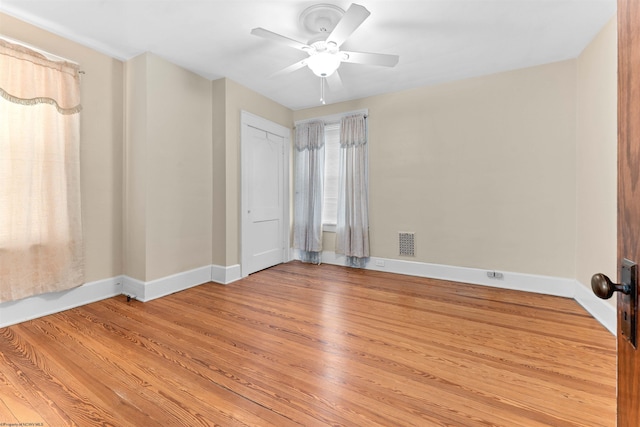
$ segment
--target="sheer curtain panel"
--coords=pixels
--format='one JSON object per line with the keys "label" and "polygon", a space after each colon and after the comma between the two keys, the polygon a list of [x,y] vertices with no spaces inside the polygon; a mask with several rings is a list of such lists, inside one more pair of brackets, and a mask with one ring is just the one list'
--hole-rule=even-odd
{"label": "sheer curtain panel", "polygon": [[42,293],[65,290],[82,284],[84,279],[79,175],[80,91],[78,68],[75,64],[53,61],[30,49],[0,39],[0,302],[15,300]]}
{"label": "sheer curtain panel", "polygon": [[341,118],[340,152],[340,177],[336,234],[336,253],[346,255],[348,264],[354,267],[364,267],[366,260],[369,256],[368,188],[368,155],[366,119],[362,113]]}
{"label": "sheer curtain panel", "polygon": [[319,264],[321,260],[322,244],[322,216],[324,161],[324,123],[320,121],[314,121],[300,124],[296,126],[295,142],[294,211],[294,249],[298,250],[300,259],[305,262]]}

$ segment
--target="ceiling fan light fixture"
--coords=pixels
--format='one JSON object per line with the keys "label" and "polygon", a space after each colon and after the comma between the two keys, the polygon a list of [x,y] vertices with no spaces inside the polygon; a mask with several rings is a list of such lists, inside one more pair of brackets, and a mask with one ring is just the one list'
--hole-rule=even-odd
{"label": "ceiling fan light fixture", "polygon": [[307,66],[311,69],[314,74],[320,77],[327,77],[333,74],[338,68],[341,62],[339,57],[335,54],[326,51],[317,53],[309,57],[306,62]]}

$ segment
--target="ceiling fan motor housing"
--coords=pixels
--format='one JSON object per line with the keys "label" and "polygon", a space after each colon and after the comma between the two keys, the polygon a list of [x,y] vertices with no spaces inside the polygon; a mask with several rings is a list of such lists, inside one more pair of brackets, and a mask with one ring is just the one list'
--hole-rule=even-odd
{"label": "ceiling fan motor housing", "polygon": [[337,6],[329,4],[318,4],[305,9],[300,16],[299,21],[303,29],[312,34],[323,34],[328,35],[335,27],[345,14],[345,11]]}

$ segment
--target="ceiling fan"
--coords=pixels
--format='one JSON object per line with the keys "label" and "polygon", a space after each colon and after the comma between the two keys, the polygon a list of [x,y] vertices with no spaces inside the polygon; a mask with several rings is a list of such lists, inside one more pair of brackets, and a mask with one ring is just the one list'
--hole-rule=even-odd
{"label": "ceiling fan", "polygon": [[396,55],[339,50],[341,46],[349,37],[367,18],[371,14],[365,7],[352,3],[346,12],[336,6],[327,4],[320,4],[306,9],[300,16],[300,21],[305,28],[316,35],[306,43],[301,42],[259,27],[252,30],[251,34],[289,46],[307,53],[308,57],[289,66],[274,74],[276,76],[295,71],[306,66],[316,75],[321,78],[321,100],[324,104],[324,85],[325,79],[332,91],[339,91],[343,86],[341,78],[337,70],[342,62],[348,63],[394,67],[400,58]]}

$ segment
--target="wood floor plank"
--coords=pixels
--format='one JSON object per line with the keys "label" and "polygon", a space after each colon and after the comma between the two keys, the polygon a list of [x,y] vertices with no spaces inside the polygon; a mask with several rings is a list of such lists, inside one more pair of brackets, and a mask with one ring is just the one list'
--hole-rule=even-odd
{"label": "wood floor plank", "polygon": [[4,374],[0,372],[0,420],[9,424],[20,422],[42,422],[41,418],[28,404],[25,397],[15,388]]}
{"label": "wood floor plank", "polygon": [[[255,397],[251,395],[251,391],[267,389],[253,377],[245,379],[241,371],[235,368],[235,364],[229,364],[229,359],[222,359],[217,349],[209,347],[208,339],[205,337],[198,339],[197,335],[185,328],[173,328],[173,334],[170,322],[158,322],[158,326],[144,324],[135,320],[135,312],[130,312],[127,318],[127,329],[116,325],[112,325],[113,330],[130,336],[130,340],[135,342],[147,352],[145,363],[154,362],[148,358],[156,359],[152,366],[173,365],[173,369],[179,369],[180,375],[180,381],[189,384],[189,391],[192,395],[190,400],[197,404],[201,396],[207,394],[209,398],[214,393],[217,401],[215,406],[219,409],[224,405],[225,395],[232,398],[240,410],[243,402],[236,401],[238,394],[234,392],[234,385],[239,382],[243,387],[247,387],[246,394],[243,399],[250,404],[250,413],[261,412],[262,405],[254,401]],[[272,425],[288,425],[287,417],[273,411],[265,413],[268,418],[273,418]],[[172,383],[172,371],[164,369],[161,373],[157,367],[155,375],[162,374],[165,381]],[[86,309],[96,313],[100,313],[100,307],[93,306]],[[202,410],[206,411],[206,402],[200,401],[204,406]],[[213,391],[217,388],[219,393],[223,393],[222,397]],[[119,308],[127,307],[121,303],[117,303]]]}
{"label": "wood floor plank", "polygon": [[[158,399],[157,405],[163,403],[165,410],[179,417],[175,421],[189,425],[207,421],[227,425],[265,425],[266,420],[270,420],[269,425],[288,425],[287,420],[272,411],[266,410],[250,401],[228,391],[210,378],[206,372],[225,373],[222,369],[209,366],[204,370],[194,369],[193,359],[188,360],[184,357],[189,351],[191,344],[182,340],[172,339],[172,344],[182,349],[177,352],[172,351],[170,345],[159,346],[145,337],[151,328],[141,324],[134,330],[119,327],[111,322],[108,326],[104,324],[117,340],[124,339],[136,346],[129,348],[128,361],[120,358],[120,351],[115,341],[101,349],[100,353],[127,366],[127,374],[136,378],[145,378],[146,382],[145,387],[153,392],[153,399]],[[97,327],[100,321],[94,317],[93,326],[84,328],[84,339],[92,347],[96,347],[105,341],[105,333],[95,333],[103,328]],[[163,336],[164,330],[153,331],[158,336]],[[183,402],[190,402],[186,406]]]}
{"label": "wood floor plank", "polygon": [[[102,357],[94,347],[86,352],[79,337],[69,338],[60,327],[65,322],[42,319],[38,322],[29,322],[19,326],[20,338],[38,343],[33,352],[38,358],[27,356],[21,360],[14,358],[42,398],[55,404],[40,408],[40,413],[52,425],[57,425],[56,416],[59,412],[80,425],[91,425],[101,419],[116,426],[119,419],[109,408],[118,408],[117,414],[124,414],[126,418],[138,422],[146,422],[150,417],[118,395],[116,390],[101,380],[101,376],[117,377],[117,372],[114,368],[107,373],[100,368]],[[54,316],[58,318],[64,314]],[[90,400],[85,397],[91,396]]]}
{"label": "wood floor plank", "polygon": [[146,303],[117,297],[0,330],[0,358],[0,423],[24,417],[37,417],[50,425],[89,425],[354,426],[573,426],[615,426],[615,338],[572,300],[555,297],[326,265],[318,266],[293,262],[270,268],[228,285],[206,284]]}

